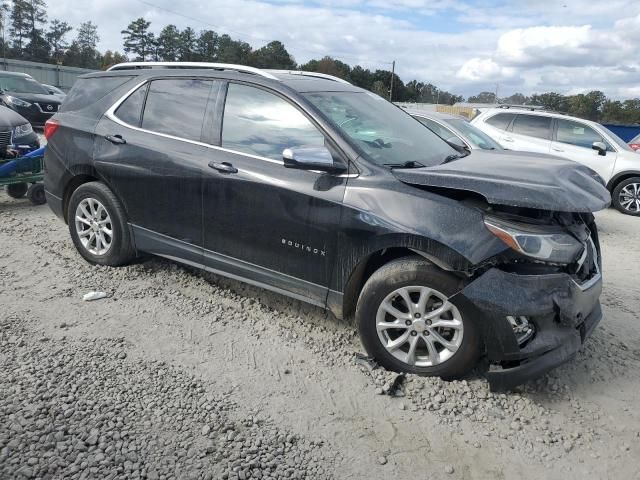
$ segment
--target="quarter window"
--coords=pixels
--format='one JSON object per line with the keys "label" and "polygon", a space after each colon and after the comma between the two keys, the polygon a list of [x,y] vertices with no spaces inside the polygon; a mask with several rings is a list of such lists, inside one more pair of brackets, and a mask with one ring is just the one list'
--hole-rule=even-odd
{"label": "quarter window", "polygon": [[549,139],[551,122],[551,118],[549,117],[534,115],[517,115],[513,123],[512,129],[513,133],[543,139]]}
{"label": "quarter window", "polygon": [[281,160],[284,149],[293,147],[306,146],[324,146],[324,136],[303,114],[292,105],[276,95],[254,87],[232,83],[229,84],[225,107],[222,132],[222,147],[254,155]]}
{"label": "quarter window", "polygon": [[207,104],[213,81],[197,79],[164,79],[151,81],[141,124],[144,129],[196,141],[200,140]]}
{"label": "quarter window", "polygon": [[118,108],[115,113],[116,117],[131,126],[139,127],[141,118],[142,109],[148,85],[145,84],[139,88],[126,99]]}
{"label": "quarter window", "polygon": [[604,142],[603,137],[590,127],[580,123],[562,119],[557,119],[557,141],[563,143],[591,149],[594,142]]}
{"label": "quarter window", "polygon": [[486,123],[498,129],[502,130],[506,130],[511,121],[515,115],[511,113],[499,113],[487,119]]}

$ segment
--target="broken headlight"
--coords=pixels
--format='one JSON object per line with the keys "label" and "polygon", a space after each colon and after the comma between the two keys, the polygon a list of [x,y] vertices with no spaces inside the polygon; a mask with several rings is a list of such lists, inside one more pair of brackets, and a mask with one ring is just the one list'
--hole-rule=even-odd
{"label": "broken headlight", "polygon": [[569,233],[560,227],[531,225],[524,224],[507,221],[493,217],[486,217],[484,223],[489,230],[515,251],[532,258],[547,262],[562,264],[571,264],[580,256],[585,246]]}

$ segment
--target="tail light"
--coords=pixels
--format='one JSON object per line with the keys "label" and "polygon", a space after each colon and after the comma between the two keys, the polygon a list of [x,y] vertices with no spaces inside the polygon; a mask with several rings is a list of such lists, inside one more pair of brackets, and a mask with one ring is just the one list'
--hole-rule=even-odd
{"label": "tail light", "polygon": [[630,147],[635,151],[636,151],[640,150],[640,143],[631,143],[633,144],[629,144]]}
{"label": "tail light", "polygon": [[51,138],[55,133],[59,127],[59,122],[56,120],[50,119],[45,122],[44,131],[44,135],[47,140],[50,140]]}

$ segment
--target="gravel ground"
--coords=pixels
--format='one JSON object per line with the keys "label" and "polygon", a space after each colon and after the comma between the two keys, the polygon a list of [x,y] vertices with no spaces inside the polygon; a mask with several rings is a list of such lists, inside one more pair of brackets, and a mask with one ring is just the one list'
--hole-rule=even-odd
{"label": "gravel ground", "polygon": [[[0,478],[305,478],[430,479],[563,478],[640,478],[640,414],[635,406],[640,392],[637,268],[640,253],[631,247],[640,241],[640,220],[610,210],[597,214],[604,252],[605,289],[602,297],[606,318],[574,361],[509,394],[490,394],[486,381],[478,375],[456,382],[394,374],[359,363],[356,354],[363,352],[353,328],[316,308],[288,298],[156,258],[118,269],[88,266],[74,250],[65,227],[45,206],[38,207],[0,195]],[[82,296],[92,290],[108,292],[108,298],[83,303]]]}

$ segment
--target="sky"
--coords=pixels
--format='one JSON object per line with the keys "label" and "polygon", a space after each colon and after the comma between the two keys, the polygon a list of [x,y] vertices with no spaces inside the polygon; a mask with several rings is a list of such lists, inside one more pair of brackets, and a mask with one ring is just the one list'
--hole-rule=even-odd
{"label": "sky", "polygon": [[49,19],[59,18],[75,26],[89,19],[97,24],[101,40],[98,48],[123,51],[121,31],[135,18],[142,17],[152,22],[151,29],[157,32],[169,22],[181,28],[211,29],[245,41],[258,48],[272,40],[281,40],[298,63],[329,55],[351,65],[359,64],[369,69],[390,68],[391,61],[396,60],[396,71],[405,82],[414,79],[431,83],[457,94],[467,96],[483,91],[495,91],[497,85],[501,98],[516,92],[527,94],[551,91],[570,94],[602,89],[608,97],[621,99],[640,97],[640,0],[513,0],[509,1],[493,0],[242,0],[229,1],[209,0],[86,0],[83,4],[77,0],[50,0]]}

